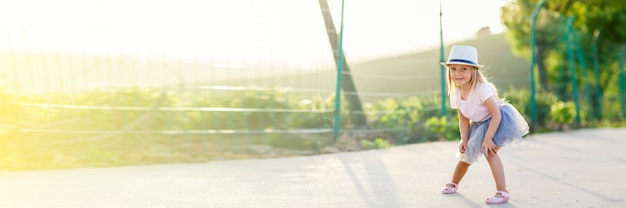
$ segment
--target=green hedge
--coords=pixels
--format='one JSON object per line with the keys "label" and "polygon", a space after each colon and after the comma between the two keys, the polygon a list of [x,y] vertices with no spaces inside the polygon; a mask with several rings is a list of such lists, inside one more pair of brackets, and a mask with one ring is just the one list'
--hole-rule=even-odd
{"label": "green hedge", "polygon": [[[235,158],[236,152],[228,151],[227,146],[262,144],[280,148],[317,151],[332,142],[332,133],[258,133],[258,131],[319,129],[330,130],[333,126],[334,96],[304,96],[286,91],[185,91],[131,88],[96,90],[73,94],[19,94],[5,88],[0,91],[0,123],[11,128],[0,135],[0,168],[9,170],[24,169],[141,164],[170,162],[205,161],[215,157],[213,151],[225,151]],[[433,93],[429,95],[383,100],[362,104],[370,127],[369,132],[371,141],[360,143],[368,148],[385,148],[395,145],[459,139],[457,112],[446,105],[447,117],[441,117],[441,95]],[[571,120],[571,104],[566,108],[553,107],[561,102],[551,93],[537,93],[537,125],[543,128],[534,131],[551,131],[550,124],[568,125]],[[518,108],[528,120],[529,91],[510,89],[501,95]],[[157,131],[183,131],[200,130],[213,130],[256,131],[251,133],[225,134],[161,134]],[[347,103],[342,101],[341,112],[341,128],[344,132],[359,131],[351,128]],[[195,108],[250,109],[252,111],[202,111]],[[292,110],[300,112],[262,112],[269,109]],[[58,131],[51,133],[20,131],[26,129]],[[113,110],[117,107],[131,108],[140,106],[143,110],[122,109]],[[80,109],[81,106],[94,106],[100,109]],[[79,131],[103,131],[98,134],[89,134]],[[189,108],[181,111],[175,111],[171,108]],[[622,125],[611,122],[602,125]],[[564,116],[569,119],[557,119]],[[130,134],[123,131],[135,131]]]}

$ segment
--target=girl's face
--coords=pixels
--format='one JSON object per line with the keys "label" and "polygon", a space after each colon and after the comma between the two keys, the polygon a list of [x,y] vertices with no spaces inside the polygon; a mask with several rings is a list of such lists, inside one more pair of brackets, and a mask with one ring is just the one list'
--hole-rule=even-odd
{"label": "girl's face", "polygon": [[454,83],[454,84],[460,88],[463,88],[470,87],[470,85],[472,77],[472,72],[473,68],[472,66],[455,64],[452,64],[448,65],[448,70],[450,70],[450,78]]}

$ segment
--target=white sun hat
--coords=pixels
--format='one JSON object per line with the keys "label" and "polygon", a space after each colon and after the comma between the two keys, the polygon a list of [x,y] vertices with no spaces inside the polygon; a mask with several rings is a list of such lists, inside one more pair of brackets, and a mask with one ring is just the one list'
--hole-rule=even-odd
{"label": "white sun hat", "polygon": [[462,45],[454,45],[451,49],[447,62],[441,62],[441,64],[447,66],[451,64],[456,64],[473,66],[478,68],[479,69],[483,67],[483,65],[478,64],[478,59],[477,50],[476,48],[472,46]]}

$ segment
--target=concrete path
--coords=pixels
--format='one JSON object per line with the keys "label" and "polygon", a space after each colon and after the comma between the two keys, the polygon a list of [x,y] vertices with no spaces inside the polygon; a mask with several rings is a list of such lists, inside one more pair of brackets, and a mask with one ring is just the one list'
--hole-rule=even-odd
{"label": "concrete path", "polygon": [[626,129],[598,129],[531,135],[522,143],[504,148],[500,151],[505,167],[508,186],[512,196],[510,203],[501,205],[484,205],[484,198],[494,193],[495,187],[488,165],[484,158],[470,168],[457,194],[443,195],[438,191],[450,177],[456,162],[454,154],[457,149],[457,142],[443,142],[409,145],[388,149],[293,158],[232,161],[197,164],[178,164],[132,167],[75,169],[65,170],[0,173],[0,208],[45,207],[81,208],[98,207],[124,208],[197,207],[416,207],[626,207]]}

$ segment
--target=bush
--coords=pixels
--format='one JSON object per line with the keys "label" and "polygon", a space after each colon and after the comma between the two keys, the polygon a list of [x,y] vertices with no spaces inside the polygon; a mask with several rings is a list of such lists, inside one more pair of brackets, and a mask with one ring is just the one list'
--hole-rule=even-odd
{"label": "bush", "polygon": [[622,106],[621,101],[619,98],[619,93],[615,91],[609,91],[604,93],[603,96],[603,119],[608,121],[612,123],[619,123],[624,121],[624,117],[625,117],[624,113],[622,110]]}
{"label": "bush", "polygon": [[[284,91],[196,91],[190,92],[135,88],[86,91],[73,94],[22,94],[0,89],[2,121],[24,131],[14,131],[1,136],[0,151],[4,153],[4,159],[0,159],[0,169],[24,169],[93,166],[144,164],[183,161],[204,161],[212,151],[229,150],[225,147],[240,145],[260,144],[277,148],[314,150],[332,139],[328,130],[334,126],[334,96],[314,96],[304,99]],[[394,145],[446,140],[459,140],[459,130],[456,110],[445,106],[448,117],[441,117],[441,98],[439,93],[426,95],[382,100],[362,105],[370,126],[361,145],[367,148],[387,148]],[[551,123],[569,124],[574,117],[572,103],[560,102],[551,93],[541,92],[537,94],[537,114],[536,127],[544,127]],[[515,105],[528,120],[529,104],[529,91],[512,89],[501,95]],[[610,108],[605,113],[614,114],[603,121],[602,125],[623,126],[623,123],[606,123],[607,119],[621,119],[619,102],[610,100],[603,105]],[[340,128],[347,131],[351,128],[350,113],[347,102],[342,102]],[[310,130],[315,133],[299,134],[297,130]],[[173,159],[162,155],[182,156],[186,158]],[[286,133],[264,133],[283,129]],[[228,133],[203,134],[210,131],[220,131]]]}
{"label": "bush", "polygon": [[432,117],[425,122],[425,132],[424,136],[427,141],[444,141],[448,140],[451,141],[460,139],[459,132],[458,122],[449,122],[446,117]]}
{"label": "bush", "polygon": [[373,141],[366,140],[362,140],[361,142],[361,145],[366,149],[386,149],[391,147],[394,146],[390,144],[389,141],[382,138],[378,138]]}
{"label": "bush", "polygon": [[558,102],[558,98],[552,93],[543,91],[537,92],[535,96],[536,112],[536,117],[535,124],[531,123],[530,110],[530,92],[525,89],[517,89],[511,88],[505,92],[501,94],[501,97],[516,107],[529,123],[530,126],[536,128],[530,130],[540,132],[550,130],[545,128],[550,121],[551,121],[549,116],[550,114],[551,108],[554,103]]}
{"label": "bush", "polygon": [[[441,97],[437,94],[431,94],[429,95],[410,97],[406,99],[389,99],[367,104],[365,110],[368,116],[371,129],[384,129],[386,134],[395,139],[397,144],[406,144],[424,142],[437,140],[437,135],[428,135],[433,132],[426,132],[425,127],[427,120],[434,117],[438,119],[441,115]],[[456,111],[447,107],[447,113],[456,119]]]}
{"label": "bush", "polygon": [[550,116],[551,116],[552,121],[557,127],[560,131],[568,127],[565,127],[573,122],[575,117],[576,112],[575,109],[575,105],[572,101],[568,102],[559,101],[551,106]]}

